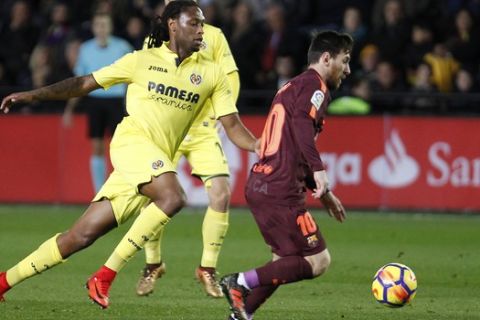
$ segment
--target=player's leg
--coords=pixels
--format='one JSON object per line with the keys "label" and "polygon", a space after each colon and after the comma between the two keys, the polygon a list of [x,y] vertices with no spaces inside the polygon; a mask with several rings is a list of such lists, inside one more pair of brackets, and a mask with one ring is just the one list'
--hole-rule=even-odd
{"label": "player's leg", "polygon": [[222,297],[223,294],[216,278],[216,269],[221,248],[229,226],[229,212],[230,190],[228,176],[216,176],[204,181],[209,199],[209,206],[205,214],[202,226],[203,252],[200,265],[196,271],[196,277],[202,283],[207,294],[213,297]]}
{"label": "player's leg", "polygon": [[104,138],[91,138],[91,145],[92,151],[90,159],[90,168],[91,178],[93,182],[94,192],[97,193],[105,181],[106,175],[105,151],[104,144]]}
{"label": "player's leg", "polygon": [[69,230],[61,234],[57,234],[43,243],[33,252],[6,272],[0,274],[0,299],[7,290],[25,280],[31,277],[39,274],[49,269],[62,262],[71,255],[89,246],[98,238],[118,225],[114,215],[109,201],[104,201],[91,203],[87,210],[74,224]]}
{"label": "player's leg", "polygon": [[105,109],[105,107],[101,101],[105,99],[93,98],[87,98],[88,135],[91,142],[90,171],[95,193],[99,191],[106,179],[105,147],[104,146],[104,136],[107,124],[107,115]]}
{"label": "player's leg", "polygon": [[[140,277],[137,283],[136,290],[137,295],[142,296],[147,296],[154,291],[156,280],[162,277],[166,272],[166,265],[162,258],[162,243],[164,231],[164,228],[161,228],[158,233],[151,238],[145,243],[144,247],[146,262],[145,266],[141,271]],[[189,154],[185,147],[189,143],[184,140],[176,153],[172,162],[174,167],[177,168],[180,158],[185,154]]]}
{"label": "player's leg", "polygon": [[161,243],[163,239],[164,229],[165,228],[161,228],[158,233],[151,238],[145,243],[144,248],[146,260],[146,263],[144,267],[141,271],[140,277],[137,283],[136,290],[137,295],[142,296],[147,296],[153,292],[155,284],[157,279],[161,278],[166,272],[166,264],[162,261],[161,250]]}
{"label": "player's leg", "polygon": [[[279,285],[263,285],[256,287],[251,290],[245,300],[245,309],[248,316],[253,315],[258,308],[279,288]],[[327,248],[321,252],[313,255],[304,257],[305,260],[310,264],[312,269],[313,277],[317,277],[323,274],[328,268],[330,264],[330,255]],[[274,253],[272,261],[276,261],[282,259],[282,258]],[[243,281],[245,281],[248,287],[248,277],[247,273],[244,273]],[[255,286],[252,283],[251,286]]]}
{"label": "player's leg", "polygon": [[185,204],[185,195],[180,185],[174,172],[166,172],[157,177],[153,177],[151,182],[140,187],[140,192],[152,201],[140,214],[127,232],[105,264],[91,277],[88,283],[89,295],[92,300],[104,308],[108,307],[109,303],[108,291],[116,275],[137,252],[141,250],[146,242],[170,221],[170,218],[174,216]]}
{"label": "player's leg", "polygon": [[216,269],[218,260],[222,245],[228,229],[229,221],[229,205],[231,194],[228,178],[229,174],[229,170],[226,158],[216,128],[210,125],[208,126],[198,126],[193,128],[189,133],[190,137],[185,145],[186,150],[185,154],[189,163],[192,167],[192,175],[201,178],[205,186],[209,200],[209,204],[204,217],[202,228],[203,250],[200,265],[196,270],[195,275],[208,295],[217,298],[222,297],[223,294],[216,278]]}
{"label": "player's leg", "polygon": [[[176,177],[175,169],[167,152],[162,149],[156,142],[152,141],[131,117],[126,117],[117,127],[110,146],[110,152],[112,163],[115,169],[106,184],[100,191],[96,198],[100,197],[110,199],[117,220],[122,220],[124,216],[128,217],[133,213],[139,214],[134,223],[117,246],[106,263],[88,280],[89,297],[97,303],[104,307],[108,307],[108,290],[115,276],[137,251],[141,250],[146,242],[160,230],[185,203],[185,195]],[[117,181],[112,180],[117,177]]]}
{"label": "player's leg", "polygon": [[[232,274],[222,278],[221,285],[233,312],[237,319],[246,319],[250,316],[246,304],[247,293],[256,288],[276,286],[313,278],[323,273],[327,268],[330,262],[330,257],[324,240],[312,216],[302,208],[297,208],[277,206],[259,201],[251,201],[247,195],[247,199],[260,230],[266,242],[280,259],[272,261],[261,267],[250,270],[246,272]],[[266,289],[262,297],[258,297],[257,305],[248,306],[250,312],[256,310],[265,300],[274,290]],[[307,229],[304,224],[308,225]]]}

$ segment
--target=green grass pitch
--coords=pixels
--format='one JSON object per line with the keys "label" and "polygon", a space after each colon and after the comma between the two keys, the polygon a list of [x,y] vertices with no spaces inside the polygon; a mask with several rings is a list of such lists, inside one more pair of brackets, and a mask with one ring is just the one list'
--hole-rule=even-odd
{"label": "green grass pitch", "polygon": [[[436,319],[480,319],[480,216],[351,212],[345,224],[338,223],[321,211],[314,211],[314,215],[327,241],[332,257],[331,269],[322,277],[282,287],[256,314],[255,320],[290,319],[306,320],[328,319],[423,320]],[[129,226],[125,225],[99,240],[89,248],[71,257],[67,263],[18,285],[6,295],[6,303],[0,303],[0,319],[53,319],[96,319],[176,319],[226,319],[228,312],[227,304],[223,299],[217,300],[207,297],[195,281],[193,274],[201,255],[201,228],[203,209],[187,209],[178,215],[168,226],[164,239],[164,259],[167,264],[167,274],[158,282],[155,293],[148,297],[136,297],[134,289],[143,261],[143,253],[138,254],[118,276],[111,290],[111,307],[104,311],[89,302],[83,285],[88,276],[103,264]],[[39,206],[0,206],[0,270],[5,270],[24,257],[46,239],[68,228],[85,207]],[[267,261],[270,255],[248,211],[243,209],[234,209],[231,213],[229,233],[225,241],[218,268],[222,274],[250,269]],[[399,262],[410,266],[416,274],[419,284],[417,295],[412,304],[400,309],[389,309],[376,302],[370,291],[372,277],[378,268],[387,262]]]}

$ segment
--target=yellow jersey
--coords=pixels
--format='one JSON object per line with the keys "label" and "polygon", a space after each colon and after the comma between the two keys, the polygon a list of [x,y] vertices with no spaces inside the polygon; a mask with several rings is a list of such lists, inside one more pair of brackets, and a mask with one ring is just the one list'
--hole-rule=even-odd
{"label": "yellow jersey", "polygon": [[119,83],[127,83],[126,105],[130,120],[135,122],[172,160],[180,144],[194,121],[199,115],[204,107],[206,99],[211,99],[216,118],[237,112],[230,88],[227,82],[227,78],[220,66],[205,58],[202,54],[194,53],[179,64],[177,54],[171,51],[165,43],[161,47],[135,51],[124,56],[111,65],[92,73],[96,81],[105,89]]}
{"label": "yellow jersey", "polygon": [[[204,28],[203,27],[204,32],[202,45],[199,54],[221,66],[225,74],[228,74],[238,70],[234,59],[227,41],[221,29],[205,23]],[[192,126],[192,131],[199,126],[214,126],[215,120],[215,114],[212,105],[212,101],[207,101],[207,104],[197,119]]]}

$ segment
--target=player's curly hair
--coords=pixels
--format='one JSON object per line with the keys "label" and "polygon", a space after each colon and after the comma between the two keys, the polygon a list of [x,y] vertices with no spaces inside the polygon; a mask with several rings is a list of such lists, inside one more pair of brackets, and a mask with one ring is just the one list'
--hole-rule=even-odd
{"label": "player's curly hair", "polygon": [[148,40],[147,44],[148,48],[160,47],[164,41],[169,41],[169,37],[168,20],[178,18],[181,13],[185,11],[186,8],[193,7],[199,7],[195,1],[189,0],[175,0],[177,1],[172,1],[166,6],[162,15],[157,17],[152,20],[151,26],[151,30],[148,36]]}

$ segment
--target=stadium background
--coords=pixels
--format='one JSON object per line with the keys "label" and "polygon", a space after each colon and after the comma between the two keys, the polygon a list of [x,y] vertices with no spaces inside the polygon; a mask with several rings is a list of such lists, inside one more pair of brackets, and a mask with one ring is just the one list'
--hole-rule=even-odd
{"label": "stadium background", "polygon": [[[337,1],[333,3],[322,1],[200,1],[208,22],[223,28],[239,67],[242,86],[238,107],[249,127],[259,136],[272,97],[276,89],[304,68],[309,35],[327,28],[351,33],[356,41],[351,67],[353,73],[334,96],[332,111],[318,145],[327,164],[330,180],[349,208],[411,209],[480,212],[480,200],[477,196],[480,186],[480,133],[477,127],[480,114],[479,71],[480,60],[479,1]],[[71,75],[80,42],[90,38],[90,16],[95,11],[111,12],[115,22],[114,34],[127,40],[138,49],[148,29],[149,19],[163,10],[163,2],[142,0],[62,1],[18,1],[2,1],[0,8],[0,95],[52,83]],[[88,171],[89,148],[82,105],[72,128],[63,127],[61,117],[65,102],[44,102],[33,105],[16,107],[11,114],[0,117],[2,155],[0,201],[7,203],[87,203],[93,194]],[[254,157],[241,152],[224,139],[232,173],[233,205],[244,205],[243,186]],[[207,201],[202,186],[188,175],[188,164],[182,163],[179,173],[192,205],[205,205]]]}
{"label": "stadium background", "polygon": [[[357,41],[352,62],[353,75],[334,96],[338,104],[318,142],[335,191],[347,205],[348,220],[339,225],[319,207],[311,210],[327,241],[334,260],[328,273],[317,280],[290,285],[282,289],[256,314],[255,319],[279,319],[298,320],[331,319],[480,320],[480,260],[478,227],[480,220],[480,160],[479,37],[478,29],[480,0],[403,0],[405,15],[390,7],[387,27],[383,10],[385,0],[346,1],[281,0],[272,8],[267,0],[237,1],[200,1],[209,22],[222,28],[227,36],[240,69],[242,84],[239,108],[245,122],[257,135],[261,132],[270,100],[278,86],[303,67],[306,41],[312,32],[328,28],[351,32]],[[0,319],[109,319],[172,319],[224,319],[228,313],[225,301],[207,299],[192,278],[201,254],[201,227],[206,200],[201,183],[189,177],[188,166],[183,162],[178,172],[192,207],[185,208],[170,224],[164,242],[164,256],[170,268],[153,295],[144,299],[135,297],[134,287],[144,263],[141,253],[127,265],[111,290],[112,307],[102,311],[88,304],[83,284],[87,278],[107,257],[129,227],[128,223],[98,240],[94,245],[70,258],[68,263],[16,287],[6,295],[6,303],[0,303]],[[71,129],[62,126],[63,102],[48,102],[29,106],[20,106],[0,118],[0,271],[8,268],[53,234],[69,227],[82,213],[93,194],[88,167],[90,145],[86,135],[86,120],[81,107]],[[70,76],[80,42],[90,37],[90,16],[96,10],[111,12],[115,19],[116,35],[126,38],[138,49],[146,32],[148,18],[162,10],[162,2],[142,0],[113,0],[27,1],[1,0],[0,5],[0,95],[48,84]],[[238,150],[224,137],[224,146],[231,165],[234,207],[230,213],[230,226],[217,269],[223,274],[261,265],[271,257],[244,202],[243,185],[254,157]],[[412,304],[399,310],[388,309],[375,302],[370,291],[372,276],[381,265],[396,261],[412,267],[418,279],[419,290]],[[344,24],[344,13],[349,6],[357,7],[362,16],[360,24],[351,21],[356,11],[349,10],[349,22]],[[456,21],[459,15],[463,29],[459,34]]]}

